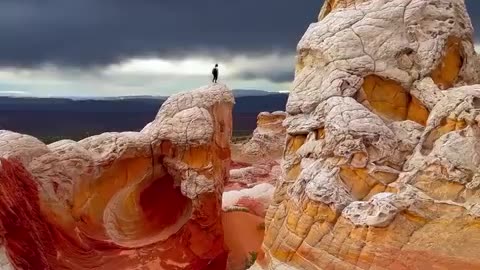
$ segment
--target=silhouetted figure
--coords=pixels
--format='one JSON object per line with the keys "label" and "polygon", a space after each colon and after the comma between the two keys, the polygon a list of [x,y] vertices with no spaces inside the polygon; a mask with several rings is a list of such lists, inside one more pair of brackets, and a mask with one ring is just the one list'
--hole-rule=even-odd
{"label": "silhouetted figure", "polygon": [[217,83],[218,77],[218,64],[216,64],[212,71],[213,78],[212,82],[215,83]]}

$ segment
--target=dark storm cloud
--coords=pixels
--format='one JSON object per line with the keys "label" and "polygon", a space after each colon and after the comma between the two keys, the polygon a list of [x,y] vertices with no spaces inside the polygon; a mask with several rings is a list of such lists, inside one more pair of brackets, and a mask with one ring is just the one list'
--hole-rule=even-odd
{"label": "dark storm cloud", "polygon": [[[298,41],[310,23],[315,20],[323,1],[317,0],[136,0],[0,0],[0,66],[24,66],[29,67],[44,63],[80,67],[110,64],[129,57],[158,56],[164,58],[182,58],[192,54],[204,54],[217,56],[218,60],[226,59],[231,56],[240,54],[259,55],[271,52],[293,52]],[[474,25],[480,25],[480,0],[466,0]],[[282,79],[286,74],[273,74],[272,79]]]}
{"label": "dark storm cloud", "polygon": [[472,21],[473,25],[475,29],[475,40],[476,42],[480,42],[480,1],[478,0],[466,0],[465,2]]}
{"label": "dark storm cloud", "polygon": [[38,64],[48,63],[81,67],[110,64],[129,57],[158,56],[165,58],[181,58],[193,54],[216,54],[220,60],[235,54],[261,54],[274,51],[285,52],[292,52],[310,22],[314,22],[323,0],[308,0],[301,3],[289,0],[158,0],[0,0],[0,66],[34,66]]}

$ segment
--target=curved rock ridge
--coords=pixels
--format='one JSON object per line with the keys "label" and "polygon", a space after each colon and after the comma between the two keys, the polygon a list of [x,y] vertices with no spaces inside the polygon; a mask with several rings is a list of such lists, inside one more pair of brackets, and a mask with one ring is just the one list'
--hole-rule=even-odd
{"label": "curved rock ridge", "polygon": [[85,139],[78,142],[64,140],[47,145],[32,137],[8,131],[0,131],[0,195],[1,261],[2,269],[225,269],[226,259],[221,216],[223,187],[228,178],[230,162],[230,143],[232,131],[232,109],[234,102],[233,93],[223,84],[214,84],[192,91],[174,95],[164,103],[155,119],[140,132],[107,133]]}
{"label": "curved rock ridge", "polygon": [[472,39],[473,29],[463,0],[326,0],[317,23],[312,23],[299,43],[295,79],[286,110],[287,141],[282,162],[282,173],[266,216],[266,234],[263,246],[264,252],[253,269],[480,269],[480,261],[477,251],[480,247],[480,92],[478,62]]}

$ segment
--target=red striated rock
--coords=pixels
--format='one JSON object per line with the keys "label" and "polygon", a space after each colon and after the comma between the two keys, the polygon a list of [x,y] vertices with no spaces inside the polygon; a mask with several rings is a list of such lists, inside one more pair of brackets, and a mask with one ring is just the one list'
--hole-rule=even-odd
{"label": "red striated rock", "polygon": [[60,266],[55,261],[55,257],[57,253],[54,243],[54,232],[41,213],[39,203],[38,192],[37,187],[29,172],[24,168],[20,162],[1,158],[0,161],[0,205],[1,235],[4,240],[6,254],[10,260],[9,265],[22,269],[33,269],[37,266],[43,266],[50,265],[54,267]]}
{"label": "red striated rock", "polygon": [[0,267],[17,269],[200,269],[225,269],[227,252],[224,242],[221,214],[221,206],[223,187],[227,179],[230,160],[231,115],[233,96],[225,86],[217,84],[187,93],[175,95],[165,102],[155,120],[140,132],[108,133],[88,138],[79,142],[64,140],[46,146],[35,138],[7,131],[0,131],[0,238]]}

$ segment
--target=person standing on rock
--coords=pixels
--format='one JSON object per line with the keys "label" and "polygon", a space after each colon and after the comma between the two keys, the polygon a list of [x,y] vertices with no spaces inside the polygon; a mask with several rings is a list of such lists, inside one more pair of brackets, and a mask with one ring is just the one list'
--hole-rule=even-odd
{"label": "person standing on rock", "polygon": [[212,71],[213,78],[212,81],[213,83],[217,83],[218,77],[218,64],[216,64]]}

